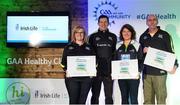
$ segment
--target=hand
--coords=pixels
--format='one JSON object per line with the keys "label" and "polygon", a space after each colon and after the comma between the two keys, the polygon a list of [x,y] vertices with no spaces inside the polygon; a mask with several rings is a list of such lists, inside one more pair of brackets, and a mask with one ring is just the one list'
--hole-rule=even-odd
{"label": "hand", "polygon": [[138,72],[138,74],[135,79],[139,79],[140,77],[140,72]]}
{"label": "hand", "polygon": [[143,52],[143,53],[147,53],[148,49],[148,47],[144,47]]}
{"label": "hand", "polygon": [[67,70],[66,71],[66,77],[69,78],[70,76]]}
{"label": "hand", "polygon": [[171,74],[175,74],[177,67],[175,65],[171,71],[167,71]]}

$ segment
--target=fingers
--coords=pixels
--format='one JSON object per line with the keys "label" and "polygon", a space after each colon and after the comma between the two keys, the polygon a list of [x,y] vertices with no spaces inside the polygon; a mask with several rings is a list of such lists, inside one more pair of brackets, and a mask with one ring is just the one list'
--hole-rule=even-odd
{"label": "fingers", "polygon": [[176,67],[172,67],[174,68],[170,71],[168,71],[168,73],[173,74],[175,74],[176,70]]}
{"label": "fingers", "polygon": [[144,47],[143,52],[146,53],[147,53],[148,49],[148,47]]}

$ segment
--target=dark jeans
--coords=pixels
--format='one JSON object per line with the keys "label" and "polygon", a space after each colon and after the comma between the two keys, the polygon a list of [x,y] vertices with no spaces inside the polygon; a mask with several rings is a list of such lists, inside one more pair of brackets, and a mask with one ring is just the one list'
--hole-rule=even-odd
{"label": "dark jeans", "polygon": [[91,88],[92,80],[91,78],[87,77],[76,77],[78,78],[72,77],[74,78],[65,78],[65,82],[66,86],[69,96],[69,104],[85,104],[86,102],[87,97],[90,89]]}
{"label": "dark jeans", "polygon": [[[138,104],[138,94],[139,80],[129,79],[131,80],[118,80],[119,86],[121,92],[122,104]],[[130,97],[130,102],[128,101],[129,99]]]}
{"label": "dark jeans", "polygon": [[105,103],[108,104],[113,104],[112,94],[113,90],[113,79],[112,81],[111,77],[106,77],[98,76],[93,78],[92,91],[91,104],[99,104],[99,99],[101,87],[102,81],[104,85],[105,100]]}

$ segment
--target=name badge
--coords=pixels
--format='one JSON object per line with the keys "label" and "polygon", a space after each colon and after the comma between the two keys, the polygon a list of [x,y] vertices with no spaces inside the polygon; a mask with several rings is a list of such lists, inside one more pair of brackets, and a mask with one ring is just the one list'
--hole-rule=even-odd
{"label": "name badge", "polygon": [[122,54],[121,56],[121,60],[129,60],[130,58],[130,54]]}

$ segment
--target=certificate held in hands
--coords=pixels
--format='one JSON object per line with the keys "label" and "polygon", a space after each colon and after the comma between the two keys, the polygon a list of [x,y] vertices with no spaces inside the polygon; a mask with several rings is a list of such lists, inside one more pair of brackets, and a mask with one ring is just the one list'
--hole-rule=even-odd
{"label": "certificate held in hands", "polygon": [[112,74],[111,72],[112,79],[138,79],[138,74],[139,76],[138,69],[138,63],[137,59],[133,59],[135,60],[122,60],[112,61]]}
{"label": "certificate held in hands", "polygon": [[148,51],[145,58],[144,64],[157,68],[162,70],[171,71],[173,68],[175,61],[176,57],[175,54],[160,50],[150,47],[149,46]]}
{"label": "certificate held in hands", "polygon": [[96,57],[94,56],[67,56],[67,73],[68,77],[76,77],[91,76],[96,76]]}

